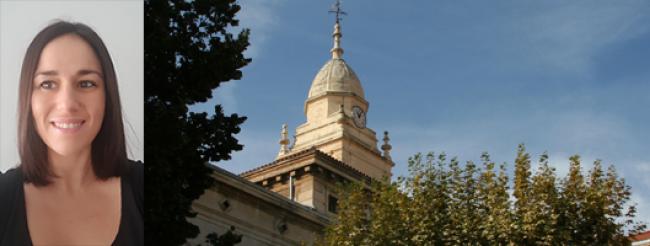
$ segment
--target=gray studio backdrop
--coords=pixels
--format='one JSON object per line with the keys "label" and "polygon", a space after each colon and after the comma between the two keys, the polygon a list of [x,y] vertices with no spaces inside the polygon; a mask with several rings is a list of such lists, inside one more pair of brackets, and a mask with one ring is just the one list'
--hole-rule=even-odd
{"label": "gray studio backdrop", "polygon": [[143,2],[138,0],[106,1],[108,0],[92,1],[10,1],[0,0],[0,171],[4,171],[17,165],[19,161],[17,147],[16,127],[17,119],[17,96],[19,76],[22,61],[27,47],[35,35],[55,19],[59,19],[84,23],[94,29],[104,41],[112,57],[117,74],[123,110],[128,151],[130,159],[143,160],[144,129],[143,116],[143,96],[144,91],[143,72],[143,37],[144,33],[143,12]]}

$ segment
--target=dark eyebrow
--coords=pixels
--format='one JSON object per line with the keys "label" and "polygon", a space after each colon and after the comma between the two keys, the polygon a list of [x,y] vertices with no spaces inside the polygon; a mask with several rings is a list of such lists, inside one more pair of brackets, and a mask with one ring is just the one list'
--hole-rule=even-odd
{"label": "dark eyebrow", "polygon": [[44,71],[38,72],[34,75],[35,77],[39,75],[57,75],[58,73],[57,71],[51,70],[47,70],[49,71]]}
{"label": "dark eyebrow", "polygon": [[[95,74],[101,77],[102,77],[102,73],[98,71],[89,69],[82,69],[77,72],[77,75],[84,75],[91,74]],[[39,75],[47,75],[49,76],[58,75],[58,72],[54,70],[50,70],[46,71],[36,72],[35,77]]]}
{"label": "dark eyebrow", "polygon": [[84,69],[80,70],[76,73],[79,75],[95,74],[99,76],[99,77],[103,77],[102,73],[98,71],[94,70],[87,69]]}

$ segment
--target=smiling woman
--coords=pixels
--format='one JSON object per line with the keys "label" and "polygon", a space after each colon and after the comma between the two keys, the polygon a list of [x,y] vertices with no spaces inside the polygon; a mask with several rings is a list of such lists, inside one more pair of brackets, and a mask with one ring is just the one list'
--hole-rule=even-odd
{"label": "smiling woman", "polygon": [[127,159],[121,108],[116,76],[109,53],[100,37],[86,25],[78,23],[56,22],[38,33],[28,48],[23,62],[19,90],[19,115],[18,134],[20,165],[0,176],[0,245],[141,245],[143,241],[143,168],[141,163],[136,163]]}

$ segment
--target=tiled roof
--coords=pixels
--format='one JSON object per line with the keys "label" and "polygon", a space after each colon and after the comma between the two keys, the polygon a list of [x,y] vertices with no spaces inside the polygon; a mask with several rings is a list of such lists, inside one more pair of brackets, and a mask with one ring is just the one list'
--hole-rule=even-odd
{"label": "tiled roof", "polygon": [[336,166],[340,168],[351,172],[362,177],[367,180],[372,180],[372,178],[360,171],[333,157],[319,150],[315,147],[311,147],[311,148],[300,151],[283,157],[276,160],[272,162],[238,174],[243,177],[257,172],[271,168],[280,164],[286,160],[298,158],[298,157],[313,154],[328,160]]}
{"label": "tiled roof", "polygon": [[650,239],[650,231],[646,231],[635,235],[631,235],[630,238],[633,241],[639,241],[646,240]]}

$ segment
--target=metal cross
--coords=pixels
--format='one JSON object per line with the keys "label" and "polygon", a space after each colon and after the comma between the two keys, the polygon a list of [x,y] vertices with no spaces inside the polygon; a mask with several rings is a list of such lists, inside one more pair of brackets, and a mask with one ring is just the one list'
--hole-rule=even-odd
{"label": "metal cross", "polygon": [[340,0],[336,0],[336,3],[331,7],[330,11],[327,12],[331,13],[335,13],[336,15],[336,23],[340,23],[339,22],[341,19],[341,15],[347,15],[347,13],[341,10],[340,5]]}

